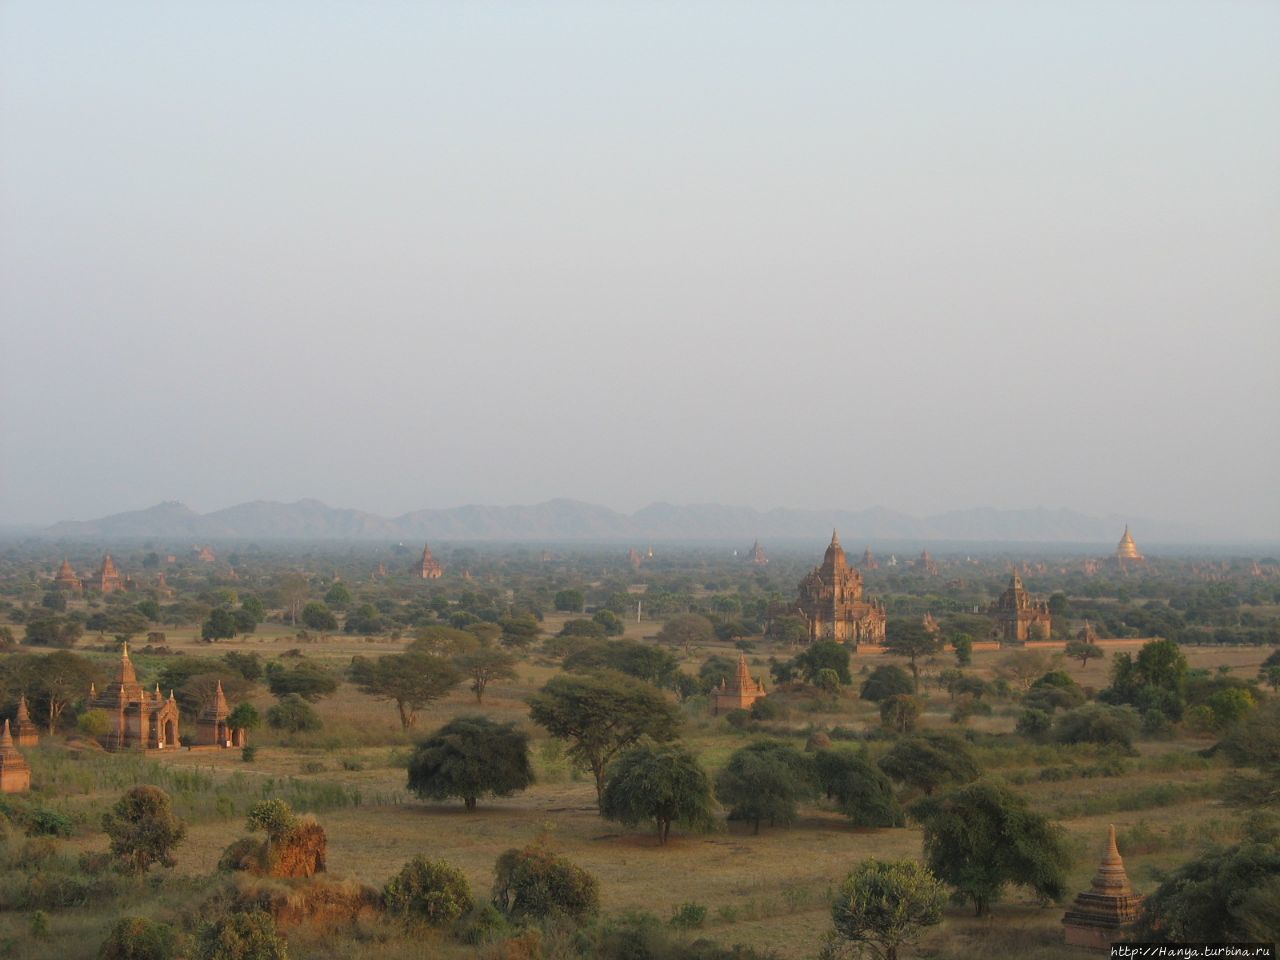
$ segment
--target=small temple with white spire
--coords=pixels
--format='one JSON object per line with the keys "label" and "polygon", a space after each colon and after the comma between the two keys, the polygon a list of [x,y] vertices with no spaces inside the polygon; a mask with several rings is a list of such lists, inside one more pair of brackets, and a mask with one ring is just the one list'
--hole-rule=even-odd
{"label": "small temple with white spire", "polygon": [[713,690],[711,696],[713,714],[739,709],[748,709],[758,700],[767,696],[764,685],[751,677],[744,653],[740,653],[737,668],[734,676],[731,681],[721,680],[720,686]]}
{"label": "small temple with white spire", "polygon": [[179,708],[172,691],[165,700],[158,687],[152,692],[146,691],[139,682],[125,642],[122,646],[121,659],[117,676],[99,695],[91,685],[89,707],[104,711],[110,717],[111,727],[99,740],[107,750],[175,750],[179,748]]}
{"label": "small temple with white spire", "polygon": [[1133,892],[1117,847],[1115,826],[1110,824],[1106,849],[1090,889],[1079,894],[1063,918],[1065,942],[1070,945],[1108,951],[1111,943],[1122,940],[1136,921],[1144,898]]}

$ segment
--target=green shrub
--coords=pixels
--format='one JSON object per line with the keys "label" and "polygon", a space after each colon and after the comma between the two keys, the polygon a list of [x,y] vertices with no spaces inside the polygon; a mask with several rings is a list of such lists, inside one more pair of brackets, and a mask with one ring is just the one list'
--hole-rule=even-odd
{"label": "green shrub", "polygon": [[26,831],[29,836],[46,836],[62,838],[69,838],[74,832],[74,822],[68,815],[48,808],[39,807],[32,810],[26,819]]}
{"label": "green shrub", "polygon": [[460,870],[443,860],[430,860],[419,856],[406,863],[400,872],[388,882],[383,891],[384,902],[388,912],[406,919],[420,921],[432,926],[446,926],[453,923],[473,908],[473,903],[468,882]]}
{"label": "green shrub", "polygon": [[216,922],[205,924],[198,933],[192,960],[288,960],[286,940],[277,934],[274,921],[268,913],[260,911],[230,913]]}
{"label": "green shrub", "polygon": [[708,910],[706,906],[695,902],[686,902],[673,909],[672,916],[669,921],[670,926],[676,929],[684,930],[701,928],[704,924],[707,916]]}
{"label": "green shrub", "polygon": [[495,865],[495,881],[492,893],[493,904],[511,919],[538,921],[561,914],[578,923],[584,923],[599,913],[598,883],[593,876],[569,861],[540,846],[535,845],[520,849],[510,849],[500,856]]}
{"label": "green shrub", "polygon": [[179,953],[179,936],[172,926],[140,917],[122,917],[113,927],[99,949],[97,960],[173,960]]}

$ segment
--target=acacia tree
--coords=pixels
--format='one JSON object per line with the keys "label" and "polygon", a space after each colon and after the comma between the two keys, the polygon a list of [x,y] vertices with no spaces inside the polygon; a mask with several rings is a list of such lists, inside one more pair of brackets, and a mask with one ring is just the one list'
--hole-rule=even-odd
{"label": "acacia tree", "polygon": [[[899,947],[912,943],[922,935],[926,928],[940,923],[946,896],[945,886],[924,867],[912,860],[886,861],[865,860],[846,877],[832,905],[833,927],[828,940],[844,940],[870,951],[880,960],[897,960]],[[835,950],[826,950],[823,955],[835,955]]]}
{"label": "acacia tree", "polygon": [[421,797],[440,800],[452,797],[462,798],[467,811],[474,811],[479,795],[508,796],[531,785],[534,779],[529,757],[528,735],[511,723],[498,723],[479,715],[458,716],[416,746],[408,765],[408,788]]}
{"label": "acacia tree", "polygon": [[936,798],[926,797],[911,807],[911,815],[923,824],[925,855],[930,871],[954,888],[956,897],[972,902],[976,916],[985,916],[1009,883],[1030,887],[1044,901],[1060,901],[1066,892],[1066,873],[1071,861],[1062,828],[1030,810],[1028,802],[1005,785],[992,781],[978,780]]}
{"label": "acacia tree", "polygon": [[716,778],[715,793],[718,800],[728,808],[730,820],[744,820],[753,823],[753,833],[758,834],[761,822],[767,819],[771,824],[790,823],[796,819],[798,802],[817,797],[818,783],[813,761],[790,744],[778,741],[759,741],[736,751]]}
{"label": "acacia tree", "polygon": [[925,628],[922,623],[911,620],[895,620],[889,626],[884,647],[886,653],[904,657],[908,659],[913,681],[913,693],[919,694],[919,669],[917,661],[937,653],[942,647],[943,640],[939,635]]}
{"label": "acacia tree", "polygon": [[155,862],[167,867],[175,866],[171,851],[186,837],[186,828],[182,821],[174,814],[169,796],[162,790],[153,786],[144,785],[135,787],[126,792],[103,818],[103,828],[110,840],[110,852],[122,859],[129,872],[141,875]]}
{"label": "acacia tree", "polygon": [[447,661],[427,653],[409,651],[404,653],[387,655],[374,660],[354,656],[348,672],[349,679],[362,691],[379,699],[391,700],[396,704],[403,729],[408,730],[415,726],[418,711],[430,703],[444,696],[463,679],[460,673]]}
{"label": "acacia tree", "polygon": [[1086,666],[1089,659],[1101,659],[1105,656],[1105,652],[1101,646],[1089,640],[1075,639],[1068,642],[1065,648],[1064,653],[1067,658],[1079,660],[1082,668]]}
{"label": "acacia tree", "polygon": [[488,647],[480,647],[472,651],[455,657],[453,661],[456,668],[465,676],[471,679],[470,688],[476,697],[477,703],[482,702],[483,695],[488,684],[495,681],[515,679],[517,675],[515,667],[516,660],[512,654],[498,648]]}
{"label": "acacia tree", "polygon": [[678,744],[658,746],[637,746],[623,752],[607,768],[604,788],[600,801],[600,812],[605,819],[618,821],[630,826],[649,821],[656,823],[659,846],[666,844],[672,824],[676,822],[693,831],[706,832],[711,828],[713,820],[710,782],[692,753]]}
{"label": "acacia tree", "polygon": [[690,654],[692,645],[696,643],[708,643],[715,639],[714,627],[708,619],[698,614],[684,614],[668,620],[657,634],[658,640],[682,647],[686,656]]}
{"label": "acacia tree", "polygon": [[531,718],[555,737],[569,742],[568,756],[593,772],[599,800],[603,793],[605,768],[615,755],[646,737],[661,743],[676,737],[680,722],[676,711],[659,690],[647,683],[614,671],[602,671],[592,674],[556,676],[529,700]]}

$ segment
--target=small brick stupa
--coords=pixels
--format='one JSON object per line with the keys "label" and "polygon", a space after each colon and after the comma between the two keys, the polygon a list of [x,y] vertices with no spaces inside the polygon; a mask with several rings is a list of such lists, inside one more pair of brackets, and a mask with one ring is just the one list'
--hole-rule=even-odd
{"label": "small brick stupa", "polygon": [[18,705],[13,727],[13,739],[18,747],[37,746],[39,739],[38,731],[30,716],[28,706],[25,695],[21,695]]}
{"label": "small brick stupa", "polygon": [[723,678],[720,686],[713,691],[711,696],[714,714],[736,709],[748,709],[758,700],[763,698],[767,695],[763,685],[752,678],[744,654],[740,653],[737,669],[733,681],[727,684]]}
{"label": "small brick stupa", "polygon": [[11,733],[9,720],[5,719],[0,736],[0,793],[19,793],[29,791],[31,780],[31,771],[26,761],[19,752],[14,744]]}
{"label": "small brick stupa", "polygon": [[1111,943],[1122,940],[1126,932],[1136,921],[1144,898],[1133,892],[1117,847],[1115,827],[1110,825],[1107,847],[1090,890],[1081,892],[1063,918],[1066,944],[1103,951],[1109,949]]}

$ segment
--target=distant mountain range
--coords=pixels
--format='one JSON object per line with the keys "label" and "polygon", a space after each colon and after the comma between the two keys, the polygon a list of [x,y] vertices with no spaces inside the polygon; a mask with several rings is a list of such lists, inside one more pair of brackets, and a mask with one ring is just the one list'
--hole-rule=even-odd
{"label": "distant mountain range", "polygon": [[390,518],[358,510],[330,507],[310,498],[291,503],[254,501],[200,515],[180,502],[166,502],[144,510],[122,513],[90,521],[63,521],[43,530],[43,537],[90,540],[162,539],[167,540],[319,540],[594,541],[795,540],[827,537],[835,526],[847,545],[891,541],[972,541],[1109,543],[1118,540],[1126,521],[1133,526],[1139,542],[1191,542],[1205,539],[1202,531],[1139,518],[1095,517],[1064,509],[1002,510],[983,508],[916,517],[882,508],[857,511],[841,510],[757,509],[710,504],[676,505],[657,502],[630,514],[583,502],[559,499],[528,506],[473,506],[415,511]]}

